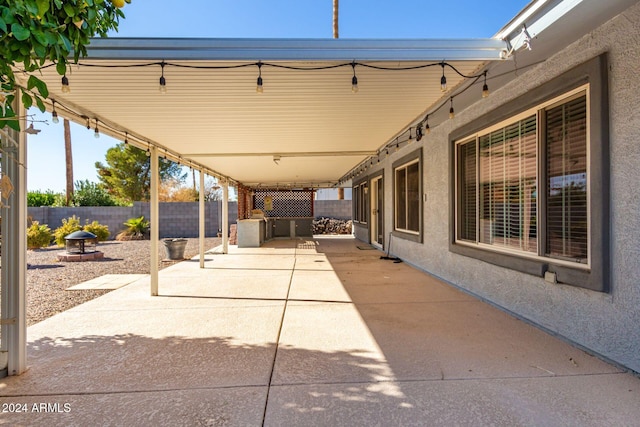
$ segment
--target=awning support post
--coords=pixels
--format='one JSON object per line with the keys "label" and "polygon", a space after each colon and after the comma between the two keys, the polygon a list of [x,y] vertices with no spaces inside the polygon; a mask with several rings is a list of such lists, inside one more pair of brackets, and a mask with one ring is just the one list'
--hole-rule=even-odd
{"label": "awning support post", "polygon": [[151,288],[150,290],[151,296],[157,296],[158,292],[159,246],[159,160],[156,146],[150,146],[150,167],[151,171],[150,186],[150,270]]}

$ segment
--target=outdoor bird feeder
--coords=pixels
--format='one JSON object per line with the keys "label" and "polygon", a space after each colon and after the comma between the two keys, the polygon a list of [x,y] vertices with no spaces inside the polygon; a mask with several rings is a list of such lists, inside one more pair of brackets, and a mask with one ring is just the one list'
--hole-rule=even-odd
{"label": "outdoor bird feeder", "polygon": [[85,231],[77,231],[68,235],[64,238],[66,243],[65,245],[67,254],[80,254],[91,253],[96,252],[96,248],[98,240],[96,235],[92,233]]}

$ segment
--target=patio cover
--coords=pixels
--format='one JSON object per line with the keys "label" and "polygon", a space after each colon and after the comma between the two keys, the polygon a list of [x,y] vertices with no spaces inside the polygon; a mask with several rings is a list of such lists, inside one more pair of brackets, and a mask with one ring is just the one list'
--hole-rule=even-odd
{"label": "patio cover", "polygon": [[[159,154],[205,170],[213,175],[254,187],[332,187],[347,173],[417,121],[436,104],[446,102],[457,87],[471,82],[454,71],[467,75],[479,74],[488,61],[501,61],[506,57],[507,43],[497,39],[441,40],[195,39],[93,39],[86,58],[68,68],[70,93],[62,93],[59,75],[52,66],[43,70],[42,78],[48,85],[58,113],[94,129],[97,121],[99,130],[145,148],[150,144],[158,147]],[[444,60],[448,91],[442,92],[440,86]],[[360,91],[352,93],[353,62]],[[480,79],[473,89],[476,100],[481,96],[482,83]],[[264,92],[256,93],[258,73],[262,75]],[[166,93],[159,92],[159,79],[162,74],[166,80]],[[406,70],[402,68],[431,66]]]}

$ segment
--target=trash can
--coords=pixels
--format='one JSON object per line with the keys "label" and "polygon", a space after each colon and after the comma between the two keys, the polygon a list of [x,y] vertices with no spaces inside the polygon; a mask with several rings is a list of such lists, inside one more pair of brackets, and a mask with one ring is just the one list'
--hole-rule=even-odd
{"label": "trash can", "polygon": [[172,260],[183,260],[187,241],[186,239],[164,239],[163,241],[165,249],[166,258]]}

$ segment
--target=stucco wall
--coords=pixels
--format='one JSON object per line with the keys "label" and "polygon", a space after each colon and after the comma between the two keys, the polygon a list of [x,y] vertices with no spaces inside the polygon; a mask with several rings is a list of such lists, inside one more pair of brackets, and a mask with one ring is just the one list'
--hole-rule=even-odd
{"label": "stucco wall", "polygon": [[[392,201],[392,161],[420,147],[424,149],[423,182],[426,201],[424,205],[424,244],[393,238],[392,252],[404,260],[595,352],[640,373],[640,193],[637,189],[640,177],[640,33],[637,28],[640,17],[640,3],[636,5],[550,58],[546,62],[520,74],[518,78],[502,88],[492,88],[491,96],[478,102],[436,128],[420,142],[403,147],[381,165],[385,171],[385,198]],[[601,293],[564,285],[546,283],[542,278],[525,274],[452,253],[449,249],[450,170],[451,166],[448,136],[454,130],[570,69],[605,52],[609,54],[609,95],[611,175],[611,254],[612,288],[610,293]],[[392,203],[385,203],[385,228],[392,230]]]}

